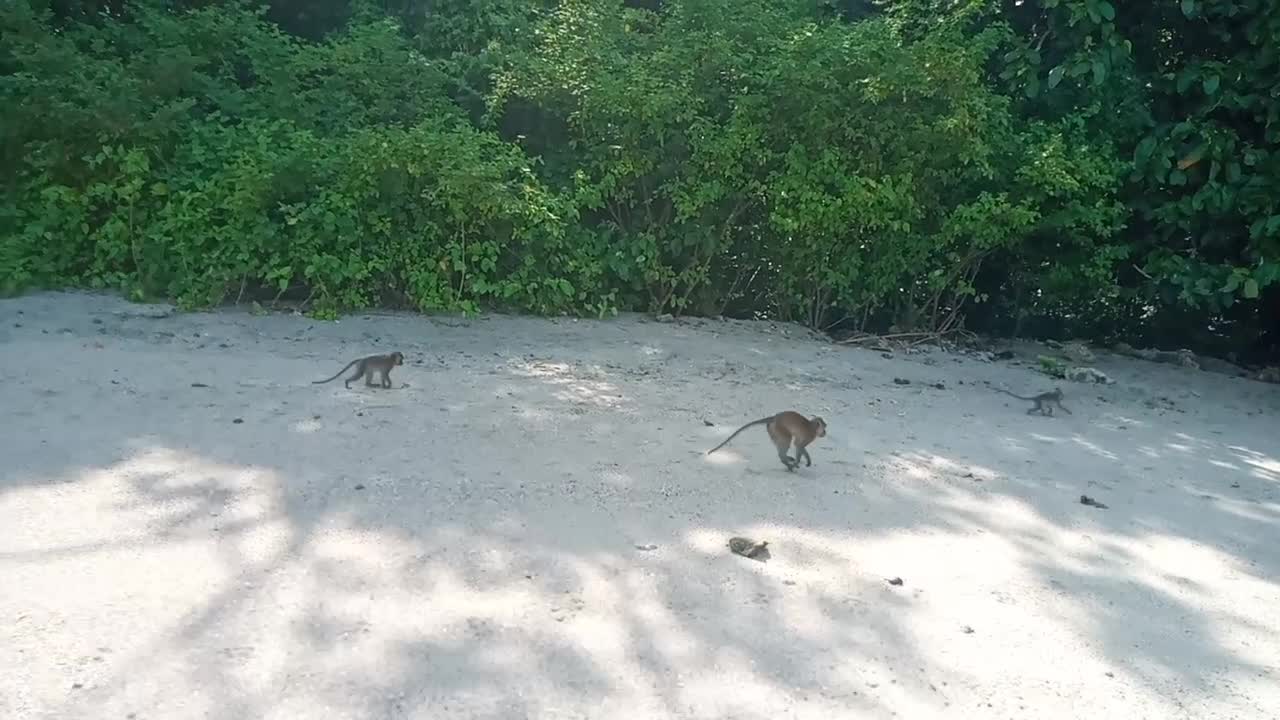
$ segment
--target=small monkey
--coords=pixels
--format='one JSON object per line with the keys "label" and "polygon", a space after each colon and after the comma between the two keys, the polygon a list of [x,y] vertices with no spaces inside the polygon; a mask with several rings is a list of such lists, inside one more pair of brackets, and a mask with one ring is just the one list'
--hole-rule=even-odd
{"label": "small monkey", "polygon": [[1021,400],[1035,403],[1034,407],[1028,409],[1027,415],[1037,412],[1043,415],[1052,416],[1054,405],[1068,414],[1073,414],[1061,402],[1063,394],[1059,387],[1051,391],[1027,397],[1018,395],[998,387],[998,391],[1004,393]]}
{"label": "small monkey", "polygon": [[[816,439],[826,435],[826,422],[820,417],[806,418],[798,412],[785,411],[780,413],[753,421],[739,428],[719,445],[707,452],[708,455],[723,447],[746,428],[760,424],[765,424],[769,435],[778,452],[778,456],[788,471],[794,471],[802,458],[806,461],[806,466],[811,466],[812,462],[806,447]],[[787,453],[793,441],[796,449],[796,456],[793,460]]]}
{"label": "small monkey", "polygon": [[333,376],[325,380],[313,381],[313,384],[321,384],[329,382],[340,376],[349,368],[356,366],[355,374],[345,380],[345,386],[349,389],[350,383],[364,376],[366,381],[366,386],[374,386],[374,374],[381,374],[380,387],[389,389],[392,385],[389,376],[391,370],[394,366],[403,365],[404,357],[401,352],[397,351],[389,354],[368,356],[354,360]]}

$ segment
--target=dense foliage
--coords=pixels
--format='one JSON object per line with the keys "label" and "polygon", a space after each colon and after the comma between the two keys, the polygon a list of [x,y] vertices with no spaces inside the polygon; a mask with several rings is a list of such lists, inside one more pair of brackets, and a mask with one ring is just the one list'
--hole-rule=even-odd
{"label": "dense foliage", "polygon": [[1280,62],[1280,0],[1204,0],[1121,4],[1100,0],[905,0],[780,3],[763,0],[499,0],[270,2],[18,0],[0,11],[0,288],[99,286],[199,306],[240,299],[297,298],[321,313],[381,304],[433,310],[501,307],[543,313],[606,313],[616,310],[777,316],[824,328],[951,328],[1111,337],[1265,354],[1280,344]]}

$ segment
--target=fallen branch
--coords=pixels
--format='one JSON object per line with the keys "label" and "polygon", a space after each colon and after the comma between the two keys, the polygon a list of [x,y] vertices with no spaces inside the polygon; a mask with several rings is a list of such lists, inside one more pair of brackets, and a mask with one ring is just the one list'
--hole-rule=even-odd
{"label": "fallen branch", "polygon": [[871,341],[883,341],[892,339],[909,338],[922,338],[926,339],[940,335],[940,333],[924,331],[925,332],[914,332],[898,333],[883,335],[864,335],[853,338],[849,338],[839,341],[840,344],[853,344]]}
{"label": "fallen branch", "polygon": [[961,328],[952,327],[947,329],[932,331],[920,331],[897,333],[882,335],[863,335],[838,341],[838,344],[860,344],[874,341],[881,342],[896,341],[900,344],[905,344],[909,346],[915,346],[933,341],[937,342],[954,335],[961,335],[976,338],[976,334]]}

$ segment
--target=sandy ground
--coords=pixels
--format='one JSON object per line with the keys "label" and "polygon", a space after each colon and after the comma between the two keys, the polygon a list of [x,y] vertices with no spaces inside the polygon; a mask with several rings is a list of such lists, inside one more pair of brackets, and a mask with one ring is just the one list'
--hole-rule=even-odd
{"label": "sandy ground", "polygon": [[[1108,356],[1097,363],[1117,385],[1063,384],[1073,416],[1027,417],[1023,404],[990,391],[985,380],[1026,394],[1052,385],[1028,366],[936,353],[891,356],[829,344],[792,325],[712,321],[659,323],[637,317],[598,321],[376,315],[332,321],[231,311],[183,316],[87,294],[44,294],[0,302],[0,458],[0,719],[513,718],[1277,718],[1280,701],[1280,386]],[[710,458],[703,453],[743,422],[789,407],[826,416],[831,433],[812,447],[814,466],[786,473],[759,427]],[[410,357],[389,391],[314,384],[354,356],[400,348]],[[771,541],[767,563],[729,555],[723,543],[736,533]],[[1081,506],[1083,492],[1109,507]]]}

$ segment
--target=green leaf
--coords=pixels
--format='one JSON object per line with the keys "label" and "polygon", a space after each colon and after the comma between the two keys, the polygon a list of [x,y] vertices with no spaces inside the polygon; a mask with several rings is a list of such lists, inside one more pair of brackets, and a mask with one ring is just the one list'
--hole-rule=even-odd
{"label": "green leaf", "polygon": [[1116,14],[1114,6],[1109,2],[1102,0],[1098,5],[1098,9],[1101,15],[1108,21],[1114,21]]}
{"label": "green leaf", "polygon": [[1048,87],[1051,89],[1056,87],[1062,79],[1065,71],[1065,66],[1059,65],[1048,72]]}
{"label": "green leaf", "polygon": [[1156,143],[1155,139],[1151,137],[1146,137],[1138,143],[1135,150],[1134,161],[1136,165],[1144,165],[1150,157],[1154,150]]}
{"label": "green leaf", "polygon": [[1099,60],[1094,62],[1092,66],[1095,84],[1100,84],[1105,80],[1107,72],[1106,64]]}
{"label": "green leaf", "polygon": [[1213,95],[1218,89],[1220,82],[1219,76],[1215,75],[1208,75],[1203,80],[1203,86],[1204,92],[1208,95]]}
{"label": "green leaf", "polygon": [[1253,278],[1249,278],[1244,282],[1243,289],[1243,296],[1248,299],[1256,299],[1259,295],[1259,286],[1257,280]]}
{"label": "green leaf", "polygon": [[1196,9],[1196,5],[1194,0],[1181,0],[1181,8],[1184,15],[1189,18],[1193,16]]}

